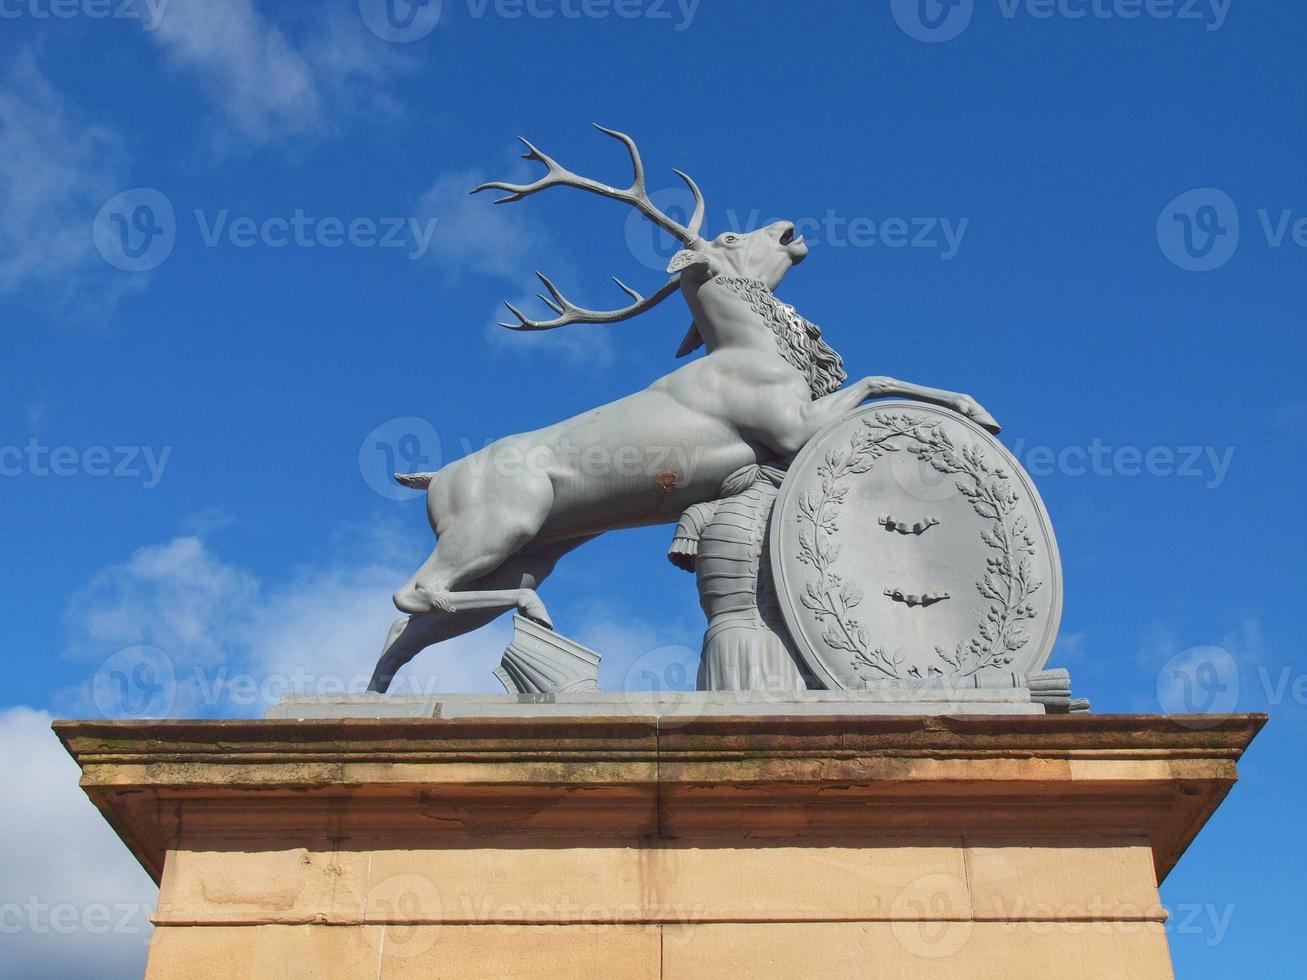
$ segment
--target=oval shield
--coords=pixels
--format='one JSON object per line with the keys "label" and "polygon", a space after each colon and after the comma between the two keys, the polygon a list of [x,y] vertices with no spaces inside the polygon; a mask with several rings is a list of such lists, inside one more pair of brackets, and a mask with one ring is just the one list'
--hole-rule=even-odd
{"label": "oval shield", "polygon": [[1061,563],[1047,512],[1029,476],[995,437],[955,412],[923,403],[893,400],[864,406],[814,436],[790,467],[773,513],[770,535],[771,560],[782,612],[798,652],[830,689],[858,690],[887,683],[953,678],[983,685],[985,674],[1030,674],[1045,666],[1057,634],[1062,601]]}

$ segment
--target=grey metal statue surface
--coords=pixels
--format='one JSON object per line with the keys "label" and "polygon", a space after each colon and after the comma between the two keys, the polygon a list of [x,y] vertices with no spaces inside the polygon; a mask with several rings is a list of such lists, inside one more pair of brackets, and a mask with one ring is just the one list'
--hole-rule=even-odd
{"label": "grey metal statue surface", "polygon": [[397,476],[405,485],[426,488],[428,516],[439,542],[430,556],[393,597],[403,616],[392,625],[369,690],[386,691],[396,671],[427,646],[476,629],[511,608],[548,627],[550,618],[535,590],[562,556],[604,531],[677,521],[689,506],[719,499],[724,481],[745,467],[793,458],[815,434],[871,398],[899,396],[945,406],[996,432],[996,421],[970,396],[873,375],[848,385],[840,356],[822,341],[819,329],[773,295],[782,278],[809,253],[792,222],[779,222],[753,232],[728,232],[708,240],[699,235],[707,208],[693,179],[678,171],[697,203],[686,226],[656,208],[647,191],[643,164],[634,141],[623,133],[596,127],[626,146],[635,172],[630,186],[621,189],[575,174],[525,140],[526,158],[543,164],[547,173],[529,184],[487,183],[473,192],[495,187],[508,194],[495,203],[514,202],[551,187],[569,187],[628,204],[685,246],[668,265],[669,279],[647,298],[617,280],[632,302],[618,310],[596,311],[576,306],[540,273],[554,318],[534,321],[510,305],[516,330],[547,330],[574,324],[616,323],[637,316],[680,292],[694,318],[678,357],[704,346],[706,353],[634,394],[543,429],[507,437],[436,472]]}
{"label": "grey metal statue surface", "polygon": [[772,512],[769,549],[780,613],[795,651],[825,689],[852,691],[938,682],[990,687],[1006,676],[1026,678],[1044,671],[1057,635],[1062,605],[1062,571],[1053,528],[1034,484],[1011,453],[989,433],[953,412],[904,401],[889,401],[858,408],[812,439],[790,466]]}
{"label": "grey metal statue surface", "polygon": [[811,673],[796,650],[782,616],[767,542],[775,499],[786,473],[779,466],[747,466],[726,480],[719,500],[692,505],[679,520],[668,558],[678,567],[695,573],[701,604],[707,620],[696,687],[700,691],[801,691],[821,686],[808,680]]}

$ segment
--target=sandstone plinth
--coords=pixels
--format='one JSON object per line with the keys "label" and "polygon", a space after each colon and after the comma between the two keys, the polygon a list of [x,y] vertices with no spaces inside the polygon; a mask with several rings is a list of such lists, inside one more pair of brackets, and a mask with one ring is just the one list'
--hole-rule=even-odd
{"label": "sandstone plinth", "polygon": [[55,728],[83,769],[83,787],[161,887],[148,978],[192,977],[695,977],[1171,977],[1158,885],[1236,780],[1236,761],[1265,719],[1252,715],[1202,719],[1203,728],[1155,716],[793,717],[622,718],[280,720],[131,723],[60,722]]}

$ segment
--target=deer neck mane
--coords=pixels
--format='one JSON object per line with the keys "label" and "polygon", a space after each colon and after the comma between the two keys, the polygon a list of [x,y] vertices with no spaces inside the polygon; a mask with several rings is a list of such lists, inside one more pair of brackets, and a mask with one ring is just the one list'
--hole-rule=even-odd
{"label": "deer neck mane", "polygon": [[773,334],[778,354],[806,376],[814,400],[836,391],[847,378],[841,356],[822,340],[820,327],[798,314],[794,307],[779,300],[765,282],[753,278],[717,275],[712,282],[728,289],[746,302]]}

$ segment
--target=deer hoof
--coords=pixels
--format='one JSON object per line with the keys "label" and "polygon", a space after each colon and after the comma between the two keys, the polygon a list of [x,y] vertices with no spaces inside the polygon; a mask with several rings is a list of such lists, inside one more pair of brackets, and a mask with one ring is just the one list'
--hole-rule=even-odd
{"label": "deer hoof", "polygon": [[525,596],[519,606],[520,613],[525,617],[552,631],[554,627],[551,619],[543,603],[535,593],[531,592],[528,596]]}
{"label": "deer hoof", "polygon": [[1002,428],[989,412],[973,399],[968,396],[963,396],[957,407],[959,412],[993,434],[997,434]]}
{"label": "deer hoof", "polygon": [[993,416],[982,408],[971,418],[978,424],[992,434],[998,434],[1001,430],[1001,426]]}

